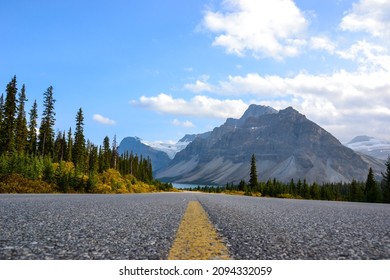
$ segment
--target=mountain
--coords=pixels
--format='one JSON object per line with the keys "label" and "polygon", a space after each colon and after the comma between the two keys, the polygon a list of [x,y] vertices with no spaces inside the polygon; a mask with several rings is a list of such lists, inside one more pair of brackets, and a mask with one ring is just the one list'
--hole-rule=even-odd
{"label": "mountain", "polygon": [[387,159],[390,155],[390,141],[379,139],[373,138],[375,137],[363,136],[357,136],[347,143],[346,146],[352,149],[357,152],[358,152],[383,160],[387,160]]}
{"label": "mountain", "polygon": [[167,166],[171,160],[168,155],[164,152],[155,149],[143,143],[141,139],[137,137],[125,137],[120,143],[118,147],[118,153],[123,154],[127,152],[135,154],[139,156],[141,155],[145,158],[149,157],[151,160],[154,173],[155,172],[162,168]]}
{"label": "mountain", "polygon": [[166,153],[170,159],[173,159],[177,153],[181,151],[186,148],[186,146],[190,143],[197,137],[207,138],[207,136],[211,133],[209,132],[205,132],[207,133],[199,134],[187,134],[181,139],[176,143],[171,142],[155,141],[145,141],[141,139],[140,138],[141,143],[142,143],[148,146],[157,151],[160,151]]}
{"label": "mountain", "polygon": [[221,126],[216,128],[206,137],[195,137],[191,143],[183,150],[178,153],[168,166],[156,172],[156,177],[163,180],[181,183],[214,184],[238,183],[242,179],[249,180],[250,163],[251,155],[256,154],[258,175],[260,180],[276,179],[286,182],[305,178],[309,182],[328,182],[351,181],[352,179],[365,180],[370,166],[378,173],[384,169],[383,163],[370,157],[359,154],[341,144],[335,137],[291,107],[278,111],[268,107],[256,105],[251,105],[240,119],[229,119]]}

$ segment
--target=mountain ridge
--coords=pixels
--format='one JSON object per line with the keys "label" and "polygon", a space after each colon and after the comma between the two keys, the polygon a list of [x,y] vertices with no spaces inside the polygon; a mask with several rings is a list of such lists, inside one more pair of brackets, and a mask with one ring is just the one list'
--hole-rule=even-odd
{"label": "mountain ridge", "polygon": [[381,163],[356,153],[352,150],[342,145],[338,139],[291,107],[278,111],[259,105],[254,105],[249,107],[240,119],[227,119],[224,124],[213,129],[209,136],[205,138],[196,137],[185,149],[179,152],[166,168],[162,168],[156,175],[158,179],[186,183],[220,184],[237,183],[242,179],[248,180],[250,158],[252,154],[256,155],[260,181],[275,178],[282,181],[288,181],[292,179],[305,179],[309,182],[333,182],[357,180],[365,180],[369,165],[375,165],[375,169],[382,169]]}

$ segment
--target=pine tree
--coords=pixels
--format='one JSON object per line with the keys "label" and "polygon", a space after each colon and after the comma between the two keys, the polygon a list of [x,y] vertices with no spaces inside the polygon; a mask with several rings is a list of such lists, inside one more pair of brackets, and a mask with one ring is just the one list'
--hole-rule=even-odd
{"label": "pine tree", "polygon": [[311,197],[309,186],[306,180],[307,179],[304,179],[302,189],[302,197],[305,199],[310,199]]}
{"label": "pine tree", "polygon": [[319,200],[320,198],[320,190],[318,184],[315,182],[314,182],[311,187],[310,190],[310,194],[312,199]]}
{"label": "pine tree", "polygon": [[389,156],[385,164],[386,165],[386,169],[385,173],[382,173],[383,179],[382,184],[383,202],[386,203],[390,203],[390,156]]}
{"label": "pine tree", "polygon": [[37,128],[38,122],[37,124],[38,112],[37,104],[36,99],[29,113],[29,121],[27,139],[27,143],[28,147],[27,149],[30,154],[35,155],[36,155],[37,151],[37,142],[38,144],[37,137]]}
{"label": "pine tree", "polygon": [[53,88],[51,85],[44,94],[44,111],[43,111],[41,124],[39,132],[39,137],[38,150],[41,155],[47,155],[52,156],[54,147],[54,133],[55,117],[54,104],[56,100],[53,97]]}
{"label": "pine tree", "polygon": [[251,163],[250,176],[249,185],[252,190],[253,190],[257,187],[258,183],[257,171],[256,164],[256,159],[254,154],[252,154]]}
{"label": "pine tree", "polygon": [[61,132],[59,131],[58,130],[56,139],[54,143],[54,157],[53,155],[54,162],[56,162],[61,163],[64,159],[66,151],[67,145],[66,141],[65,132]]}
{"label": "pine tree", "polygon": [[94,174],[98,172],[99,163],[98,160],[98,147],[90,143],[89,145],[88,143],[89,150],[88,148],[89,158],[89,172],[90,174]]}
{"label": "pine tree", "polygon": [[26,150],[27,146],[27,139],[28,133],[26,116],[25,107],[25,102],[27,101],[25,91],[25,85],[23,84],[22,88],[19,94],[18,107],[18,113],[16,121],[15,141],[16,151],[20,152],[24,152]]}
{"label": "pine tree", "polygon": [[75,165],[76,169],[80,170],[78,171],[83,171],[85,166],[84,159],[85,161],[85,152],[86,154],[85,147],[84,126],[84,118],[82,110],[82,108],[80,108],[77,114],[76,119],[76,127],[74,137],[74,142],[72,154],[73,156],[73,161]]}
{"label": "pine tree", "polygon": [[72,130],[73,129],[69,128],[67,136],[67,145],[66,149],[65,156],[64,160],[67,161],[72,161],[72,155],[73,145]]}
{"label": "pine tree", "polygon": [[111,166],[113,169],[117,169],[117,164],[119,156],[118,153],[118,148],[117,144],[116,135],[114,135],[114,137],[112,145],[112,153]]}
{"label": "pine tree", "polygon": [[1,127],[0,140],[1,140],[0,147],[0,151],[5,152],[13,152],[15,148],[15,117],[17,113],[17,106],[16,101],[17,87],[16,76],[14,76],[10,83],[9,82],[6,88],[6,98],[4,106],[3,115],[3,122]]}
{"label": "pine tree", "polygon": [[374,176],[372,168],[369,168],[369,171],[366,182],[365,189],[366,200],[369,202],[378,202],[379,198],[379,195],[376,182]]}
{"label": "pine tree", "polygon": [[111,158],[111,152],[110,145],[110,141],[108,136],[106,136],[103,141],[102,159],[101,166],[101,172],[105,171],[110,168]]}
{"label": "pine tree", "polygon": [[1,127],[2,127],[4,115],[4,97],[3,93],[0,97],[0,132],[2,131]]}

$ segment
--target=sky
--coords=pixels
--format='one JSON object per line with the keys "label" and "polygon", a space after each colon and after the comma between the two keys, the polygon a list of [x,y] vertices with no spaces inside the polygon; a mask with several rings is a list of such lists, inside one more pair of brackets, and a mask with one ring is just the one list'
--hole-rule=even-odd
{"label": "sky", "polygon": [[27,113],[36,99],[41,114],[43,94],[49,86],[53,86],[56,112],[56,130],[63,131],[75,126],[75,117],[79,108],[83,108],[86,138],[99,145],[107,135],[112,139],[115,134],[119,143],[125,136],[137,136],[148,141],[176,142],[186,134],[203,133],[223,124],[227,117],[239,118],[250,104],[267,105],[279,110],[291,106],[327,130],[344,143],[361,134],[390,140],[390,0],[275,0],[271,1],[249,0],[145,0],[141,1],[119,0],[34,0],[0,1],[0,93],[4,92],[8,82],[16,75],[19,89],[25,84],[28,101],[26,108]]}

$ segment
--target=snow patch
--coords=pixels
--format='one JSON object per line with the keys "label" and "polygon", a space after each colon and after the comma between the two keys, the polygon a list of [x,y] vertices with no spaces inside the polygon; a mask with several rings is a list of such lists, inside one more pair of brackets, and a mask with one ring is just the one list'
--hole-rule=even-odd
{"label": "snow patch", "polygon": [[143,140],[139,139],[143,144],[147,145],[156,150],[164,152],[169,156],[169,158],[173,159],[177,153],[185,149],[189,143],[192,143],[189,141],[180,141],[176,143],[173,141],[165,141],[167,142],[161,141],[147,141]]}

